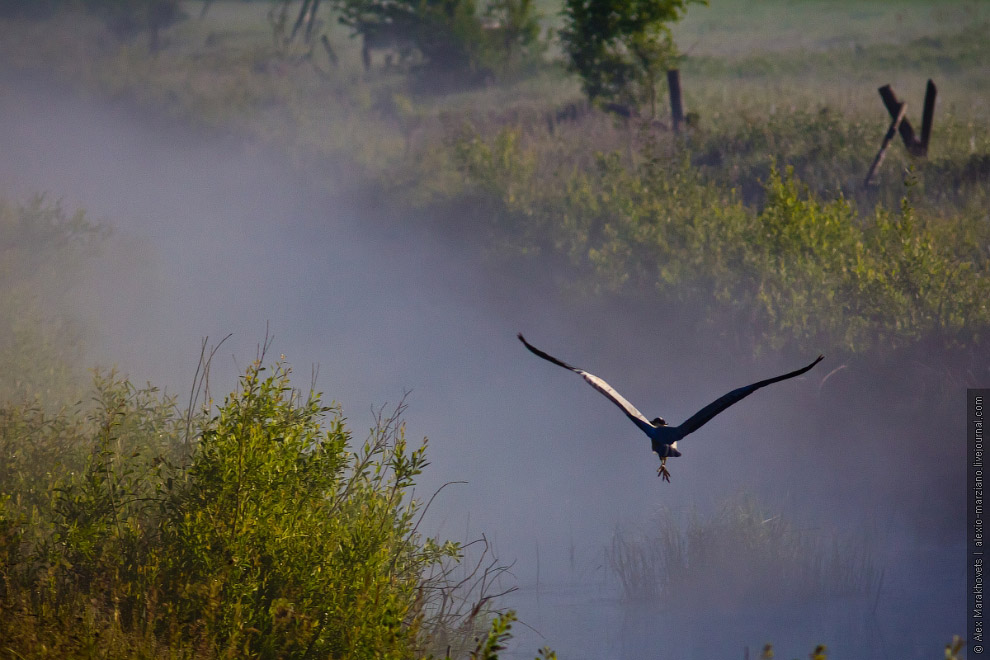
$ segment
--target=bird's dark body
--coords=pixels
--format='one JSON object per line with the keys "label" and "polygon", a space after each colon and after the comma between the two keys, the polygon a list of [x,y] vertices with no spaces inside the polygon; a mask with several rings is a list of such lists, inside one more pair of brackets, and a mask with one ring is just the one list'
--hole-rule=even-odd
{"label": "bird's dark body", "polygon": [[665,466],[667,457],[678,457],[682,454],[677,448],[676,443],[705,424],[718,414],[760,388],[780,381],[798,376],[808,371],[824,358],[821,355],[809,365],[794,371],[735,389],[704,407],[679,426],[668,426],[663,418],[657,417],[650,421],[631,404],[602,379],[584,370],[572,366],[540,350],[528,343],[520,332],[518,337],[528,350],[540,357],[552,363],[581,375],[584,380],[618,406],[644,433],[650,437],[652,450],[660,457],[661,465],[658,475],[669,481],[669,474]]}

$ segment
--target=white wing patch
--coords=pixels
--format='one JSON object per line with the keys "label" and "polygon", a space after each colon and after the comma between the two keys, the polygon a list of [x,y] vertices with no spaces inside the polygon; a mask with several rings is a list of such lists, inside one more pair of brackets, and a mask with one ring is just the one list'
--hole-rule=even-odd
{"label": "white wing patch", "polygon": [[623,410],[625,414],[639,424],[650,428],[654,428],[653,426],[640,411],[615,390],[604,380],[590,373],[583,370],[576,370],[591,386],[607,397]]}

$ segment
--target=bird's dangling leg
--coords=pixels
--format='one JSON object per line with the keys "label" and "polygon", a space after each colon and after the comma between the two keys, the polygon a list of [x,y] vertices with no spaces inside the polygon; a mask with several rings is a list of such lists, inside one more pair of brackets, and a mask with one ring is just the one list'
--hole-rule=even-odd
{"label": "bird's dangling leg", "polygon": [[669,483],[670,481],[670,474],[665,464],[666,464],[667,457],[663,457],[661,460],[661,464],[658,470],[658,477],[660,477],[665,481]]}

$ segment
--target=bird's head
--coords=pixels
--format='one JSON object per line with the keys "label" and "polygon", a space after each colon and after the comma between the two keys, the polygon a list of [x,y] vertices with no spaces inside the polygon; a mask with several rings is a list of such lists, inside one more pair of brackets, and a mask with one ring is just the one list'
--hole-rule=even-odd
{"label": "bird's head", "polygon": [[657,417],[651,420],[651,424],[656,427],[667,426],[666,421],[661,417]]}

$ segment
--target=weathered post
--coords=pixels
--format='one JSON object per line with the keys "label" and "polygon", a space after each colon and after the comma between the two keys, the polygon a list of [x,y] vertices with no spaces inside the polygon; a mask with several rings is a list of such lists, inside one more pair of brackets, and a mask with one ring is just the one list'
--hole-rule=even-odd
{"label": "weathered post", "polygon": [[[918,156],[923,155],[921,147],[921,143],[917,138],[910,122],[907,118],[903,118],[899,125],[899,132],[903,142],[909,153],[914,156]],[[896,118],[901,106],[901,102],[897,97],[889,84],[883,86],[878,89],[880,95],[886,108],[892,119]]]}
{"label": "weathered post", "polygon": [[927,83],[921,133],[921,155],[926,157],[932,128],[936,94],[937,96],[937,89],[933,81],[930,78]]}
{"label": "weathered post", "polygon": [[307,44],[312,43],[312,34],[313,28],[316,22],[316,18],[321,0],[313,0],[313,3],[308,20],[305,33],[305,40]]}
{"label": "weathered post", "polygon": [[326,53],[327,53],[330,64],[336,67],[339,61],[337,56],[325,33],[320,36],[320,41]]}
{"label": "weathered post", "polygon": [[881,146],[872,164],[864,181],[864,187],[868,187],[873,177],[884,159],[887,150],[898,130],[905,120],[906,108],[906,102],[902,102],[886,133]]}
{"label": "weathered post", "polygon": [[672,69],[667,71],[672,117],[672,125],[674,132],[679,132],[680,125],[684,122],[684,116],[680,83],[678,69]]}
{"label": "weathered post", "polygon": [[297,19],[294,24],[293,28],[287,41],[290,42],[294,41],[296,35],[301,26],[309,19],[309,14],[313,7],[315,0],[303,0]]}

